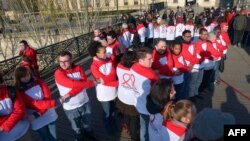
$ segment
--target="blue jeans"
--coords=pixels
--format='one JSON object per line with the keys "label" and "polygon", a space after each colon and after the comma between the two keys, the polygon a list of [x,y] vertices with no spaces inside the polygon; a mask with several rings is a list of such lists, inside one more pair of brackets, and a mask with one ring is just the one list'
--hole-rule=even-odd
{"label": "blue jeans", "polygon": [[149,141],[149,137],[148,128],[150,120],[150,116],[148,115],[140,114],[140,141]]}
{"label": "blue jeans", "polygon": [[116,125],[115,110],[115,102],[113,99],[112,101],[102,102],[100,102],[102,106],[103,110],[103,118],[105,127],[108,133],[111,134],[116,131],[118,130]]}
{"label": "blue jeans", "polygon": [[215,71],[214,74],[213,78],[213,82],[219,80],[220,76],[219,65],[220,67],[221,60],[215,62],[214,71]]}
{"label": "blue jeans", "polygon": [[72,128],[74,131],[74,136],[75,136],[77,140],[83,140],[83,132],[82,134],[83,128],[87,133],[92,134],[93,132],[93,130],[91,124],[91,111],[90,102],[87,102],[82,106],[78,108],[71,110],[64,110],[71,124]]}
{"label": "blue jeans", "polygon": [[202,69],[203,70],[198,70],[198,72],[191,72],[190,80],[189,85],[189,97],[192,97],[198,95],[198,90],[203,78],[203,76],[204,70]]}
{"label": "blue jeans", "polygon": [[42,139],[42,141],[55,141],[57,140],[56,137],[57,139],[56,135],[56,131],[55,122],[53,122],[49,124],[37,130],[37,131],[41,137]]}

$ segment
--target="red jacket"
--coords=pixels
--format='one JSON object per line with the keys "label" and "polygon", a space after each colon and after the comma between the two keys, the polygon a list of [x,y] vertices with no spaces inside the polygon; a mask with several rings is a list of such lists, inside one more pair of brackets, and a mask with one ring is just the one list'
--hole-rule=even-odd
{"label": "red jacket", "polygon": [[184,58],[186,61],[191,62],[189,63],[193,65],[195,64],[199,64],[199,60],[196,55],[195,48],[193,43],[189,44],[185,43],[182,43],[182,50],[181,54]]}
{"label": "red jacket", "polygon": [[106,51],[107,57],[113,59],[111,60],[115,60],[117,55],[121,54],[119,53],[124,53],[125,51],[125,50],[118,40],[117,39],[111,44],[110,44],[106,47]]}
{"label": "red jacket", "polygon": [[225,49],[226,51],[227,49],[227,47],[222,45],[222,41],[219,39],[217,39],[216,42],[216,46],[219,51],[219,52],[223,53]]}
{"label": "red jacket", "polygon": [[[80,92],[84,89],[92,87],[95,85],[93,81],[91,80],[87,80],[87,76],[86,76],[85,72],[82,67],[78,65],[74,65],[72,68],[65,70],[61,69],[57,69],[55,72],[55,79],[56,83],[60,84],[61,85],[71,89],[68,94],[72,97],[79,93]],[[76,77],[79,78],[80,76],[80,80],[75,80],[70,77],[68,77],[72,75],[80,75]]]}
{"label": "red jacket", "polygon": [[183,73],[189,71],[190,71],[190,69],[186,64],[185,60],[181,53],[178,55],[172,54],[171,52],[173,63],[173,68],[176,68]]}
{"label": "red jacket", "polygon": [[104,81],[104,85],[109,86],[114,86],[114,87],[118,86],[118,81],[117,81],[115,65],[114,61],[108,58],[106,60],[102,60],[96,57],[94,57],[91,66],[91,72],[94,78],[97,80],[101,78]]}
{"label": "red jacket", "polygon": [[36,52],[33,48],[29,47],[28,48],[22,51],[20,51],[19,55],[23,55],[27,56],[30,60],[32,64],[34,67],[35,68],[38,70],[37,57],[37,56]]}
{"label": "red jacket", "polygon": [[[42,115],[43,114],[50,108],[55,107],[56,103],[56,101],[51,98],[51,95],[49,87],[45,84],[45,82],[39,79],[37,80],[35,80],[31,86],[21,91],[20,92],[24,101],[24,102],[28,109],[29,108],[35,110]],[[43,99],[37,99],[37,100],[32,97],[40,98],[39,97]]]}
{"label": "red jacket", "polygon": [[231,43],[230,40],[228,33],[226,32],[221,31],[220,34],[222,37],[221,39],[227,44],[224,46],[228,47],[230,44]]}
{"label": "red jacket", "polygon": [[[4,103],[11,104],[13,105],[12,112],[7,115],[0,115],[0,128],[4,129],[2,130],[6,132],[7,132],[11,131],[14,126],[24,117],[25,113],[25,106],[19,93],[16,93],[14,101],[10,102],[9,99],[10,99],[7,88],[5,85],[0,85],[0,90],[1,90],[0,94],[0,98],[1,106]],[[0,110],[10,110],[5,105],[4,108]]]}
{"label": "red jacket", "polygon": [[173,65],[172,59],[170,59],[171,55],[170,57],[169,49],[168,51],[167,49],[165,54],[159,54],[154,48],[153,53],[153,58],[152,69],[157,70],[158,70],[160,74],[168,76],[173,76],[174,74],[171,69],[172,69]]}

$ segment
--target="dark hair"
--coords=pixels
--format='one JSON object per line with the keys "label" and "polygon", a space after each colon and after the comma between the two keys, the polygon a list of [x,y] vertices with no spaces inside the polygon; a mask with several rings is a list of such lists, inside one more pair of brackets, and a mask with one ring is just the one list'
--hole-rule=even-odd
{"label": "dark hair", "polygon": [[200,28],[199,33],[200,34],[202,34],[204,32],[208,32],[207,29],[204,28]]}
{"label": "dark hair", "polygon": [[117,33],[113,30],[111,30],[107,35],[107,36],[111,36],[113,39],[117,38]]}
{"label": "dark hair", "polygon": [[121,62],[120,63],[124,66],[128,68],[130,68],[134,63],[136,59],[136,53],[133,51],[128,51],[124,54],[123,55],[121,59]]}
{"label": "dark hair", "polygon": [[182,48],[182,43],[178,41],[174,40],[172,44],[172,48],[173,47],[176,45],[180,45]]}
{"label": "dark hair", "polygon": [[148,47],[143,47],[139,49],[138,49],[136,53],[137,59],[137,60],[141,59],[145,59],[147,54],[152,54],[152,49]]}
{"label": "dark hair", "polygon": [[62,51],[61,51],[58,56],[58,57],[69,56],[71,60],[72,58],[72,54],[68,51],[64,51],[66,50]]}
{"label": "dark hair", "polygon": [[21,78],[24,77],[29,73],[31,76],[32,79],[33,75],[31,71],[27,68],[23,66],[19,66],[21,67],[17,67],[14,72],[14,84],[15,88],[20,89],[18,90],[22,90],[24,88],[22,87],[21,86]]}
{"label": "dark hair", "polygon": [[102,44],[100,42],[96,41],[92,41],[89,45],[88,50],[89,55],[92,57],[96,56],[96,53],[100,50],[98,49],[103,48]]}
{"label": "dark hair", "polygon": [[4,80],[3,79],[2,73],[0,71],[0,84],[2,84]]}
{"label": "dark hair", "polygon": [[191,31],[189,30],[184,30],[182,34],[183,37],[186,33],[190,33],[191,35]]}
{"label": "dark hair", "polygon": [[19,42],[20,44],[23,43],[24,45],[28,45],[28,42],[26,40],[22,40]]}
{"label": "dark hair", "polygon": [[158,41],[157,39],[156,45],[160,44],[158,43],[162,41],[166,43],[166,40],[164,39],[159,39]]}
{"label": "dark hair", "polygon": [[170,101],[171,101],[170,92],[171,94],[172,85],[172,81],[169,79],[163,78],[156,81],[151,88],[150,93],[147,98],[147,102],[146,106],[149,112],[152,114],[158,113],[162,111],[167,103]]}

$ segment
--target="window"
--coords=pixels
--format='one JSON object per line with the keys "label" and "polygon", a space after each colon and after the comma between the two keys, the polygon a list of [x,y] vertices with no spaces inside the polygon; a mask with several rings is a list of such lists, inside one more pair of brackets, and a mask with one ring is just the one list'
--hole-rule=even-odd
{"label": "window", "polygon": [[109,1],[111,0],[105,0],[105,6],[109,6]]}
{"label": "window", "polygon": [[134,5],[138,5],[139,4],[138,0],[134,0]]}
{"label": "window", "polygon": [[178,0],[173,0],[173,3],[178,3]]}
{"label": "window", "polygon": [[124,0],[124,5],[128,5],[128,0]]}

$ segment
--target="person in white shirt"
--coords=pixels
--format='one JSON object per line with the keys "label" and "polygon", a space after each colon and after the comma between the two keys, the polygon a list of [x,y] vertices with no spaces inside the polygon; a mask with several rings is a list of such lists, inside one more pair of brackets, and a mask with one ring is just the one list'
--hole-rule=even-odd
{"label": "person in white shirt", "polygon": [[128,51],[122,56],[121,61],[118,65],[116,69],[118,79],[119,83],[118,90],[117,95],[118,93],[118,98],[116,104],[117,107],[122,114],[123,116],[123,127],[127,127],[128,131],[131,136],[131,139],[137,141],[139,140],[139,115],[135,107],[136,99],[136,93],[134,90],[133,84],[135,79],[134,78],[130,70],[136,59],[136,55],[134,51]]}

